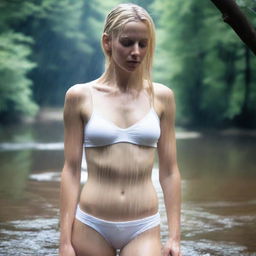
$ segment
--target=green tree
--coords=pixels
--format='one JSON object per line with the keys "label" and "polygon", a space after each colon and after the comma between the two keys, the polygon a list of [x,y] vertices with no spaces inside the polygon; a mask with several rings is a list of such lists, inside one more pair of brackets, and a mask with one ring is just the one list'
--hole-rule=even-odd
{"label": "green tree", "polygon": [[17,30],[21,30],[27,35],[32,36],[35,42],[33,49],[33,60],[37,63],[37,67],[31,72],[30,76],[34,83],[33,91],[36,101],[41,105],[62,105],[65,92],[72,84],[84,82],[94,79],[103,71],[103,56],[100,44],[100,38],[104,19],[107,9],[120,2],[115,0],[105,2],[97,0],[92,1],[80,0],[75,1],[71,0],[55,1],[57,0],[42,0],[37,6],[37,8],[32,15],[17,27]]}
{"label": "green tree", "polygon": [[[173,88],[176,94],[178,109],[177,122],[184,125],[201,126],[206,126],[230,124],[234,123],[236,117],[242,113],[245,85],[244,78],[246,73],[245,62],[246,57],[243,43],[238,38],[234,32],[225,24],[221,21],[219,12],[216,9],[209,1],[200,0],[186,1],[180,1],[176,0],[170,1],[156,1],[154,5],[159,14],[160,39],[159,56],[162,58],[157,61],[157,70],[161,70],[159,78]],[[253,61],[249,63],[249,69],[253,70]],[[250,79],[250,83],[256,80],[251,74]],[[252,103],[253,99],[247,95],[246,102],[250,98]],[[256,92],[249,91],[251,97]]]}
{"label": "green tree", "polygon": [[13,29],[13,23],[25,19],[29,14],[31,10],[25,1],[18,4],[16,2],[8,1],[2,1],[1,4],[0,27],[0,82],[0,113],[1,123],[15,119],[16,119],[23,115],[34,115],[37,110],[37,105],[33,102],[31,90],[32,82],[27,76],[30,71],[36,66],[30,59],[31,51],[31,46],[33,43],[33,39],[21,33],[17,32]]}
{"label": "green tree", "polygon": [[16,25],[15,29],[24,33],[34,39],[33,52],[32,60],[37,63],[37,67],[30,73],[30,78],[34,81],[33,92],[35,100],[41,105],[61,105],[64,97],[64,93],[68,86],[72,83],[81,81],[84,74],[84,69],[86,65],[87,56],[91,53],[92,50],[88,43],[88,34],[81,32],[81,18],[83,10],[83,0],[72,1],[70,0],[57,1],[53,0],[43,0],[36,3],[36,7],[29,17],[25,20]]}

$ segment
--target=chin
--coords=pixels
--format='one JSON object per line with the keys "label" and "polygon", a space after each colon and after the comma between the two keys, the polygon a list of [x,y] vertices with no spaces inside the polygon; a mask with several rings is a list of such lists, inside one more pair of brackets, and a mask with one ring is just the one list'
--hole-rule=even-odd
{"label": "chin", "polygon": [[125,72],[130,73],[134,73],[140,66],[140,64],[136,65],[133,66],[126,63],[122,64],[124,65],[116,64],[116,66],[117,68]]}
{"label": "chin", "polygon": [[125,70],[130,73],[136,72],[135,71],[139,68],[135,67],[137,68],[131,68],[133,69],[130,68]]}
{"label": "chin", "polygon": [[138,69],[140,66],[140,64],[139,64],[135,66],[127,66],[124,68],[127,72],[131,72],[131,73],[137,70],[138,70]]}

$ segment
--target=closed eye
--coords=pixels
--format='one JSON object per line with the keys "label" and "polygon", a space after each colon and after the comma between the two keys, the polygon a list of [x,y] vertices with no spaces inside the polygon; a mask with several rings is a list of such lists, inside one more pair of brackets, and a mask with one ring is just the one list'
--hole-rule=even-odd
{"label": "closed eye", "polygon": [[143,48],[147,47],[148,43],[147,44],[147,40],[142,40],[144,41],[140,41],[139,44],[140,47]]}
{"label": "closed eye", "polygon": [[[129,47],[134,45],[137,42],[131,39],[126,38],[122,38],[121,40],[120,38],[120,43],[125,47]],[[143,39],[144,40],[139,41],[139,46],[140,48],[144,48],[147,47],[148,43],[147,40]]]}
{"label": "closed eye", "polygon": [[120,43],[125,47],[129,47],[133,45],[134,43],[134,41],[129,39],[123,39],[119,41],[121,42]]}

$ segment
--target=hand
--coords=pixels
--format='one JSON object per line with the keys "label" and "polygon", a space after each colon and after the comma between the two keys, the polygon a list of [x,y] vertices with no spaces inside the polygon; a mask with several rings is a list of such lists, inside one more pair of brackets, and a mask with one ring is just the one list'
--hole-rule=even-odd
{"label": "hand", "polygon": [[68,245],[61,245],[59,249],[59,256],[76,256],[76,254],[72,245],[70,244]]}
{"label": "hand", "polygon": [[182,256],[180,246],[180,242],[172,239],[169,239],[166,243],[162,248],[162,255],[165,256]]}

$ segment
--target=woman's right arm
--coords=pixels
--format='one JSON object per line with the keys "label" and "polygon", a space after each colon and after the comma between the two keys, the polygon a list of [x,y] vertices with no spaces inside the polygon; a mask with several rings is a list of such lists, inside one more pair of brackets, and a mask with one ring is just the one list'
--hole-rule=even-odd
{"label": "woman's right arm", "polygon": [[82,97],[75,85],[67,91],[65,99],[64,110],[64,151],[65,161],[61,176],[60,197],[60,247],[59,256],[75,256],[75,254],[71,241],[72,226],[79,197],[80,187],[81,164],[83,149],[83,122],[81,114],[82,101]]}

